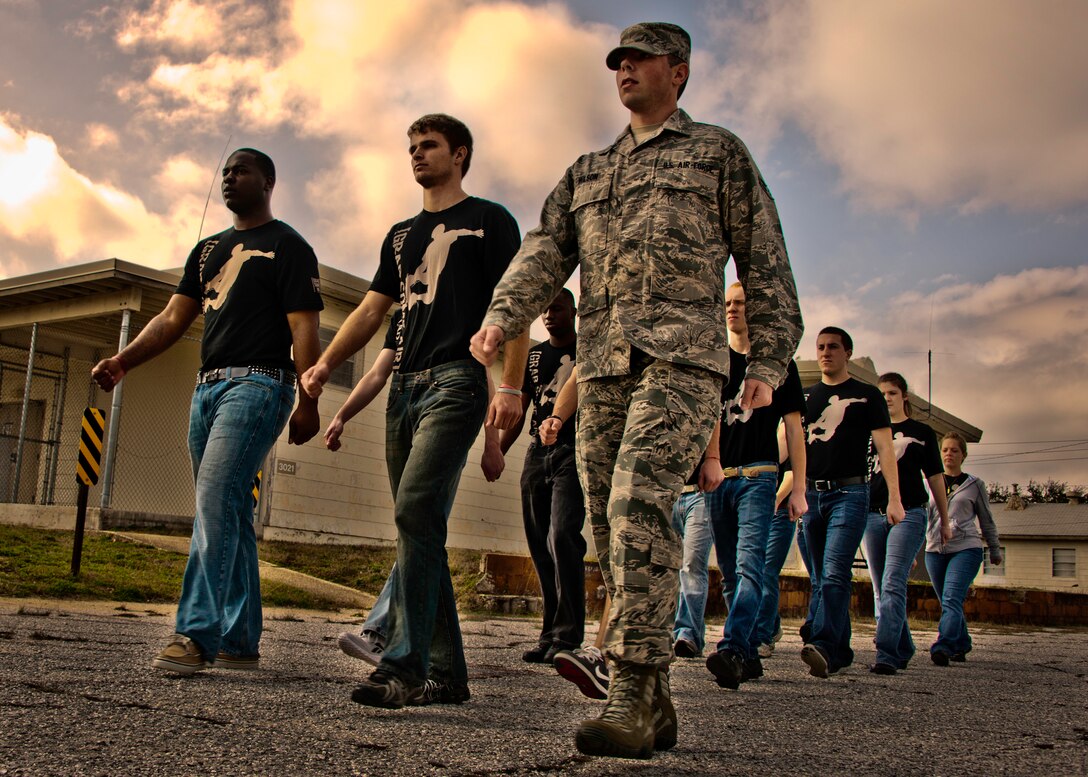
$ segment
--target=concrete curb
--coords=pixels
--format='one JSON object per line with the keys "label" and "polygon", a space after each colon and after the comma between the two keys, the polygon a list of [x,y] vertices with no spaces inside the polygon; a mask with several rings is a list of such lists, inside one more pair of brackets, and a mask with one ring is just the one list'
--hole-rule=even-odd
{"label": "concrete curb", "polygon": [[[321,596],[334,602],[342,607],[372,608],[377,600],[375,596],[347,586],[324,580],[293,570],[281,567],[266,561],[259,561],[259,572],[261,580],[288,585]],[[189,538],[175,535],[165,535],[130,532],[106,531],[102,533],[127,541],[150,546],[184,555],[188,555],[190,542]]]}

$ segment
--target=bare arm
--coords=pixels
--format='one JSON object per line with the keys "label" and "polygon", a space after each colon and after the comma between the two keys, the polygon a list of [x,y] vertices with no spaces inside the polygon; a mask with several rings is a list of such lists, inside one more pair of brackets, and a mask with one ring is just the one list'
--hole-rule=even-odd
{"label": "bare arm", "polygon": [[155,316],[131,343],[115,356],[100,361],[91,371],[92,378],[100,388],[108,392],[112,390],[130,370],[162,353],[175,343],[188,329],[201,311],[200,301],[184,295],[173,294],[162,312]]}
{"label": "bare arm", "polygon": [[790,518],[795,521],[800,520],[807,510],[806,485],[804,477],[793,477],[792,472],[803,473],[807,471],[807,459],[804,434],[799,411],[786,414],[783,418],[782,428],[784,432],[786,450],[791,464],[791,489],[789,499],[789,508]]}
{"label": "bare arm", "polygon": [[[297,375],[301,375],[312,367],[320,354],[320,344],[318,335],[319,321],[319,311],[302,310],[289,312],[287,316],[292,335],[292,350]],[[297,406],[289,421],[289,444],[302,445],[316,435],[320,427],[320,420],[316,398],[310,396],[303,391],[299,391]]]}
{"label": "bare arm", "polygon": [[553,415],[543,420],[538,430],[538,434],[543,445],[551,445],[555,443],[560,429],[574,414],[578,406],[577,377],[578,368],[576,364],[557,396],[553,406]]}
{"label": "bare arm", "polygon": [[721,425],[720,418],[714,427],[704,455],[698,478],[698,484],[700,491],[711,492],[717,489],[724,480],[720,456],[720,443]]}
{"label": "bare arm", "polygon": [[388,310],[394,302],[392,298],[374,291],[368,291],[359,305],[347,318],[326,350],[306,372],[301,374],[300,383],[304,392],[315,399],[319,396],[332,371],[349,357],[367,344],[381,325]]}
{"label": "bare arm", "polygon": [[948,505],[943,472],[927,477],[933,501],[936,506],[940,521],[940,533],[942,544],[947,543],[951,538],[952,531],[950,519],[948,513]]}
{"label": "bare arm", "polygon": [[392,372],[395,355],[395,349],[383,348],[372,366],[356,385],[347,399],[332,419],[325,433],[325,443],[330,450],[337,451],[341,446],[340,439],[345,424],[370,404],[386,384]]}
{"label": "bare arm", "polygon": [[880,467],[888,489],[888,496],[887,518],[892,525],[896,525],[904,519],[905,515],[900,496],[898,474],[898,463],[895,455],[890,426],[872,430],[871,435],[877,451]]}
{"label": "bare arm", "polygon": [[[527,329],[517,337],[506,342],[504,346],[504,358],[502,380],[503,386],[518,389],[522,388],[529,347],[529,333]],[[485,426],[493,426],[501,430],[509,429],[523,418],[524,402],[525,397],[497,391],[492,399]]]}
{"label": "bare arm", "polygon": [[494,429],[499,436],[499,444],[501,452],[505,455],[521,433],[523,429],[526,415],[531,401],[530,397],[527,393],[523,393],[521,397],[522,415],[511,428],[504,429],[500,432],[493,427],[485,427],[485,429]]}
{"label": "bare arm", "polygon": [[[484,430],[485,441],[483,454],[481,458],[481,468],[488,482],[493,482],[499,479],[505,467],[505,456],[506,448],[501,447],[500,435],[507,432],[501,432],[495,427],[485,425]],[[494,383],[489,370],[487,370],[487,378],[489,399],[493,400],[495,395]],[[518,431],[521,427],[521,421],[519,421]]]}

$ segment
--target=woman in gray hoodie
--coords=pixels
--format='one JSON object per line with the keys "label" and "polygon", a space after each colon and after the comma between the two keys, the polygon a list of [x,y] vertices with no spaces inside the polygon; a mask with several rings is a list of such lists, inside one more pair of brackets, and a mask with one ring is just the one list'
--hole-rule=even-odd
{"label": "woman in gray hoodie", "polygon": [[941,544],[940,521],[936,505],[931,501],[928,510],[928,522],[925,561],[934,588],[941,602],[942,612],[938,630],[938,638],[930,650],[933,663],[945,667],[950,661],[963,662],[972,645],[964,614],[963,604],[969,589],[980,569],[983,558],[983,537],[989,550],[991,563],[1000,564],[1002,559],[998,533],[990,510],[985,484],[978,478],[962,471],[962,464],[966,456],[966,440],[956,432],[949,432],[941,439],[941,453],[952,534],[948,542]]}

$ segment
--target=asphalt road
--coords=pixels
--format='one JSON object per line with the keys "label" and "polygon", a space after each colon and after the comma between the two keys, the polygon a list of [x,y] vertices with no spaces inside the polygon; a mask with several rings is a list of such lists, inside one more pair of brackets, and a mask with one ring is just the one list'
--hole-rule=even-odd
{"label": "asphalt road", "polygon": [[[676,749],[647,761],[587,758],[575,750],[572,731],[581,719],[597,715],[601,704],[585,698],[549,668],[522,664],[519,653],[534,642],[539,621],[495,619],[464,622],[473,699],[461,706],[382,711],[353,705],[349,692],[368,667],[339,653],[334,639],[352,621],[329,614],[268,612],[259,672],[210,670],[185,679],[152,669],[149,662],[172,631],[172,607],[0,600],[0,775],[496,775],[731,774],[778,775],[867,774],[1088,775],[1088,640],[1084,631],[975,629],[976,646],[967,663],[938,669],[923,652],[909,670],[894,677],[873,676],[865,667],[873,660],[871,624],[854,629],[859,663],[828,681],[811,678],[799,659],[800,639],[789,633],[766,665],[767,676],[734,692],[718,689],[700,660],[681,660],[673,670],[674,696],[681,720]],[[928,646],[932,632],[918,632],[919,646]]]}

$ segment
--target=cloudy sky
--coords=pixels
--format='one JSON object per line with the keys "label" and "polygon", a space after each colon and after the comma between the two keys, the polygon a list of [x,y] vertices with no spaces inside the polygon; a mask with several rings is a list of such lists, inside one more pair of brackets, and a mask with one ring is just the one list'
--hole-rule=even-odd
{"label": "cloudy sky", "polygon": [[[816,330],[833,322],[853,332],[857,355],[871,355],[879,370],[900,370],[918,393],[926,393],[926,350],[933,349],[933,400],[984,431],[983,444],[972,448],[967,469],[1002,482],[1051,476],[1088,484],[1088,302],[1088,46],[1088,4],[1074,0],[939,0],[867,3],[806,0],[673,2],[667,17],[693,33],[692,79],[681,104],[694,118],[732,128],[750,146],[779,205],[808,330],[798,355],[812,359]],[[466,120],[478,144],[467,189],[508,205],[525,231],[533,226],[545,195],[579,154],[608,144],[627,122],[603,59],[624,25],[661,16],[661,3],[639,1],[297,0],[146,0],[126,2],[0,0],[0,278],[112,257],[162,268],[179,266],[198,235],[208,189],[224,146],[252,145],[270,152],[280,169],[274,211],[308,237],[323,263],[369,278],[386,228],[420,208],[420,194],[410,175],[404,130],[421,113],[444,110]],[[204,235],[230,224],[217,194],[207,211]]]}

